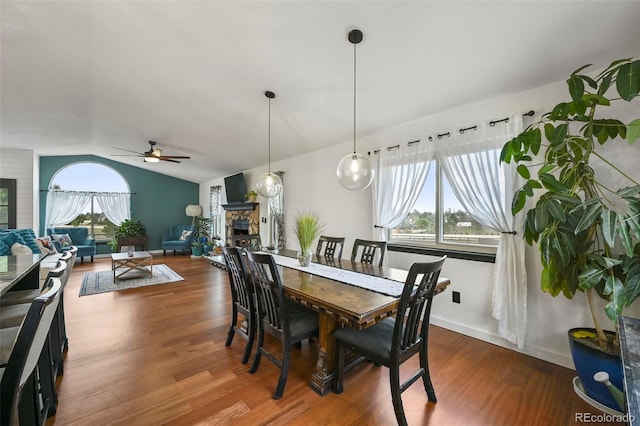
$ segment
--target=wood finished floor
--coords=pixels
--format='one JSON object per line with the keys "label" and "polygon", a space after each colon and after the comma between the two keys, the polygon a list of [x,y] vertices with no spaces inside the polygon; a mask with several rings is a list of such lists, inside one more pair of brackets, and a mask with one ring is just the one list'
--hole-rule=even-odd
{"label": "wood finished floor", "polygon": [[[279,369],[264,358],[256,375],[248,374],[249,365],[240,364],[244,342],[238,335],[230,347],[224,347],[230,319],[228,275],[205,260],[182,256],[154,256],[154,264],[165,263],[182,276],[184,281],[110,293],[77,297],[84,272],[110,269],[110,259],[96,259],[95,263],[76,264],[64,294],[69,347],[64,366],[64,375],[58,379],[59,401],[57,415],[48,420],[47,425],[216,425],[221,424],[254,425],[392,425],[396,423],[390,398],[388,370],[365,362],[346,373],[344,394],[319,396],[307,385],[315,363],[314,346],[305,343],[301,350],[293,349],[293,360],[283,400],[272,400]],[[574,371],[440,328],[431,326],[430,359],[432,379],[438,399],[436,404],[429,404],[421,384],[417,382],[403,394],[405,411],[410,425],[577,425],[575,413],[601,414],[576,396],[571,385]],[[402,369],[408,373],[417,367],[417,359],[408,362]]]}

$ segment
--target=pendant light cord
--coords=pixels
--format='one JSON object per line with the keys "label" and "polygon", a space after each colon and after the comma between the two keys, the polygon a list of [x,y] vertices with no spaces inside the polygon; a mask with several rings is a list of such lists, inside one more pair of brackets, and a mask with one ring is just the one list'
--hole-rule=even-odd
{"label": "pendant light cord", "polygon": [[357,65],[356,56],[356,43],[353,44],[354,48],[354,85],[353,92],[354,96],[353,105],[353,114],[354,118],[353,123],[354,121],[353,128],[353,143],[354,147],[353,150],[355,155],[356,153],[356,63]]}
{"label": "pendant light cord", "polygon": [[270,105],[271,101],[271,98],[268,98],[268,106],[269,104],[268,111],[268,171],[270,172],[270,141],[271,121],[271,109]]}

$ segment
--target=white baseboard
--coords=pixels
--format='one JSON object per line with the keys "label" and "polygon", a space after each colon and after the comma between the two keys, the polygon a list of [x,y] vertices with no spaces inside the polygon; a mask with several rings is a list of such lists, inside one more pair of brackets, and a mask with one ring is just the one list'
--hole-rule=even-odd
{"label": "white baseboard", "polygon": [[469,327],[463,324],[437,317],[432,315],[430,319],[430,323],[437,326],[502,347],[521,353],[558,365],[574,370],[574,365],[570,355],[553,352],[546,349],[526,344],[524,350],[520,350],[514,345],[495,334]]}

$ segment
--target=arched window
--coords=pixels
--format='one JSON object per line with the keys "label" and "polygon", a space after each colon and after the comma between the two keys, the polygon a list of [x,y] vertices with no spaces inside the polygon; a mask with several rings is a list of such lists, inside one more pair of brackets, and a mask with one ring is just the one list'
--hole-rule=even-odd
{"label": "arched window", "polygon": [[[118,225],[123,219],[129,217],[129,186],[124,178],[117,172],[111,168],[102,164],[89,162],[71,164],[59,170],[53,177],[49,185],[50,196],[53,191],[59,196],[67,198],[67,206],[56,211],[51,205],[47,205],[47,226],[71,226],[88,227],[90,235],[98,241],[110,240],[113,236]],[[48,204],[52,202],[49,196]]]}

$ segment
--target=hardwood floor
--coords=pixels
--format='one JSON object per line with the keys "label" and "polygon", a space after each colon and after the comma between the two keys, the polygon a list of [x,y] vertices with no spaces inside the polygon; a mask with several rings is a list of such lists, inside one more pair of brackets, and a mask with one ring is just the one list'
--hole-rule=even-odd
{"label": "hardwood floor", "polygon": [[[84,272],[110,269],[110,259],[96,259],[95,263],[76,264],[65,291],[65,306],[69,346],[64,365],[64,375],[58,379],[59,402],[56,416],[49,419],[47,425],[212,425],[223,424],[256,425],[393,425],[395,421],[388,381],[388,370],[364,362],[346,373],[344,394],[319,397],[308,385],[315,363],[314,346],[304,343],[301,350],[293,349],[293,360],[283,400],[272,400],[279,370],[264,358],[256,375],[247,374],[250,364],[240,364],[245,342],[237,335],[231,347],[224,346],[229,324],[230,308],[227,274],[204,260],[184,256],[156,255],[154,264],[165,263],[182,276],[184,281],[110,293],[77,297]],[[421,383],[416,383],[402,394],[408,421],[413,425],[577,425],[576,413],[600,414],[576,396],[571,385],[574,371],[437,327],[432,326],[430,340],[430,366],[438,403],[429,404]],[[417,357],[407,363],[411,369],[417,368]]]}

